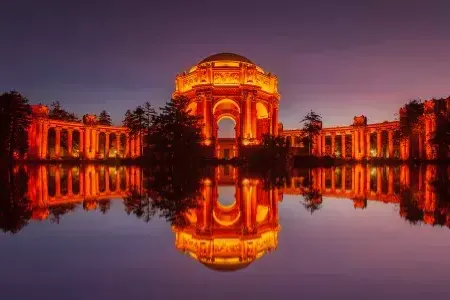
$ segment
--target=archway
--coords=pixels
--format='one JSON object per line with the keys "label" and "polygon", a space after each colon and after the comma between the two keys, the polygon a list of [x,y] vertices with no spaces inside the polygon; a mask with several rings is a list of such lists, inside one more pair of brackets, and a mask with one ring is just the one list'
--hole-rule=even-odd
{"label": "archway", "polygon": [[223,115],[218,117],[216,124],[216,132],[215,136],[217,137],[216,156],[220,159],[230,159],[237,156],[237,144],[238,128],[236,120],[232,115],[228,114]]}

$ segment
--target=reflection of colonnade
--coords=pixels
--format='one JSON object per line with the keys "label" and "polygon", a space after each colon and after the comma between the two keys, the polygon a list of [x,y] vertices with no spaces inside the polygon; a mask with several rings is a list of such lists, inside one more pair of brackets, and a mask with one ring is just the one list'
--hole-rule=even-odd
{"label": "reflection of colonnade", "polygon": [[[283,194],[292,195],[302,195],[311,188],[317,190],[322,197],[339,198],[353,200],[355,208],[366,208],[368,200],[386,203],[399,204],[401,216],[407,219],[412,219],[411,214],[415,213],[415,221],[422,221],[427,224],[445,223],[450,227],[450,206],[444,203],[444,206],[439,206],[439,201],[448,201],[448,199],[441,199],[432,184],[437,178],[437,165],[425,165],[418,167],[413,170],[407,165],[395,166],[372,166],[354,165],[337,167],[312,169],[306,174],[291,177],[283,189]],[[305,186],[304,182],[309,177],[312,182],[312,186]],[[437,220],[442,218],[446,220]]]}
{"label": "reflection of colonnade", "polygon": [[[140,136],[131,137],[126,127],[121,127],[98,125],[96,115],[84,115],[82,123],[61,121],[48,118],[49,108],[43,105],[32,105],[33,116],[32,121],[28,131],[29,151],[29,157],[39,159],[67,157],[81,157],[87,159],[114,157],[136,157],[140,156],[141,148]],[[49,135],[54,133],[54,143],[53,148],[49,147]],[[63,133],[66,138],[64,140],[65,151],[63,151]]]}
{"label": "reflection of colonnade", "polygon": [[52,165],[52,166],[45,165],[45,166],[32,167],[28,169],[29,178],[28,183],[28,196],[30,200],[37,219],[45,219],[48,215],[48,208],[57,205],[87,201],[95,202],[106,199],[123,198],[127,196],[131,189],[140,189],[142,186],[142,179],[140,167],[120,167],[98,166],[90,165],[79,167],[64,167]]}
{"label": "reflection of colonnade", "polygon": [[[261,257],[265,252],[277,248],[277,235],[279,230],[278,219],[278,207],[279,195],[277,189],[263,190],[261,182],[257,179],[241,178],[237,173],[237,169],[231,167],[229,172],[219,166],[213,179],[207,178],[202,181],[201,195],[198,200],[199,208],[190,210],[186,214],[187,226],[172,226],[176,236],[175,246],[179,249],[188,253],[192,257],[211,269],[225,271],[232,271],[246,267],[255,260]],[[235,191],[234,198],[231,204],[224,204],[219,201],[220,188],[224,186],[233,186]],[[233,178],[237,179],[235,184]]]}

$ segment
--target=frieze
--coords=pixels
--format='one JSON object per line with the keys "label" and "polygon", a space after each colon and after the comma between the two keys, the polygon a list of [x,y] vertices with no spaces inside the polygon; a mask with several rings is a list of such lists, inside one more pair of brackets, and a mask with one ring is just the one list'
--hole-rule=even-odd
{"label": "frieze", "polygon": [[214,75],[214,84],[239,84],[240,82],[240,73],[236,72],[215,72]]}

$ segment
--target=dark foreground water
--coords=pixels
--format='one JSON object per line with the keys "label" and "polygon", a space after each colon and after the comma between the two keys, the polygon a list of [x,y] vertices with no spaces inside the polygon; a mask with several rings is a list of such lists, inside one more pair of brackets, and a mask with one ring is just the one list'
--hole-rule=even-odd
{"label": "dark foreground water", "polygon": [[450,201],[445,184],[441,176],[447,174],[446,168],[431,166],[417,168],[348,166],[329,169],[295,170],[286,178],[262,178],[244,175],[231,167],[219,168],[200,178],[181,178],[168,184],[134,166],[116,168],[93,166],[70,168],[51,166],[16,168],[15,175],[4,176],[0,212],[0,223],[4,232],[0,237],[0,299],[319,299],[450,299]]}

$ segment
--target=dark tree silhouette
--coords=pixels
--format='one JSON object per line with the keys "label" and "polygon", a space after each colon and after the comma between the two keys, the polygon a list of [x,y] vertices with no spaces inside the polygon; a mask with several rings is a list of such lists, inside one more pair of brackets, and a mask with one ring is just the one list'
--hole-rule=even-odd
{"label": "dark tree silhouette", "polygon": [[80,120],[76,115],[76,114],[66,111],[68,110],[63,109],[59,101],[55,101],[50,105],[49,116],[50,119],[60,120],[70,122],[80,122]]}
{"label": "dark tree silhouette", "polygon": [[201,143],[202,137],[201,130],[200,117],[189,114],[187,107],[189,102],[187,98],[181,97],[168,102],[161,108],[161,112],[153,117],[152,126],[147,139],[148,146],[151,151],[148,151],[150,158],[176,165],[183,164],[187,166],[191,165],[196,165],[202,157],[202,148]]}
{"label": "dark tree silhouette", "polygon": [[12,92],[2,94],[0,97],[0,157],[3,162],[7,160],[11,162],[16,154],[19,156],[24,154],[28,149],[27,132],[31,119],[31,109],[28,103],[28,99],[15,91],[10,91]]}
{"label": "dark tree silhouette", "polygon": [[102,110],[99,115],[98,118],[98,124],[101,125],[111,126],[112,124],[112,120],[110,115],[109,114],[106,110]]}
{"label": "dark tree silhouette", "polygon": [[23,168],[19,168],[17,172],[15,173],[12,168],[0,168],[0,227],[3,232],[8,232],[13,234],[17,233],[27,225],[31,217],[32,213],[31,204],[27,196],[27,184],[28,176]]}
{"label": "dark tree silhouette", "polygon": [[304,134],[303,141],[304,143],[308,145],[308,151],[310,156],[313,144],[315,139],[314,138],[319,134],[322,127],[322,119],[320,115],[315,112],[311,110],[310,112],[306,114],[304,118],[299,122],[304,124],[302,129]]}
{"label": "dark tree silhouette", "polygon": [[396,137],[400,139],[405,138],[422,131],[424,126],[422,121],[424,110],[424,105],[421,100],[415,99],[417,100],[411,100],[400,109],[405,113],[398,115],[399,124],[397,130]]}

